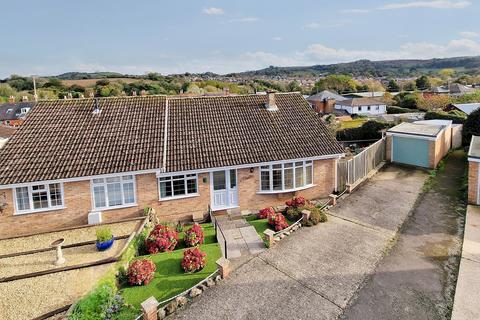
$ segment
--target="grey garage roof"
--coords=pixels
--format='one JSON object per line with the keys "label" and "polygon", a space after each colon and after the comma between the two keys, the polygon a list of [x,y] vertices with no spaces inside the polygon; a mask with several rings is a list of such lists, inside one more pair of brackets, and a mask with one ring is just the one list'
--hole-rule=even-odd
{"label": "grey garage roof", "polygon": [[480,137],[478,136],[472,136],[472,138],[469,150],[468,156],[474,158],[480,158]]}
{"label": "grey garage roof", "polygon": [[435,137],[443,130],[444,126],[440,125],[435,125],[415,123],[410,123],[404,122],[388,130],[389,133],[397,133],[418,136]]}

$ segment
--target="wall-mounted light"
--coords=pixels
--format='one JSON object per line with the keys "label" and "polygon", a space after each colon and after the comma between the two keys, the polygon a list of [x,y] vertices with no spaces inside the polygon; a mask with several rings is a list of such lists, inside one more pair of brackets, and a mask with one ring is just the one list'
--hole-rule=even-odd
{"label": "wall-mounted light", "polygon": [[203,177],[202,181],[204,184],[208,182],[208,181],[207,177]]}
{"label": "wall-mounted light", "polygon": [[250,173],[253,173],[254,171],[254,167],[251,167],[250,169]]}

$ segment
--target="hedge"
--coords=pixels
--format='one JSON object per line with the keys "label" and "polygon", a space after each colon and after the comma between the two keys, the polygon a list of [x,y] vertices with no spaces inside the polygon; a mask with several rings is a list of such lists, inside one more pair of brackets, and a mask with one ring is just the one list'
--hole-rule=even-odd
{"label": "hedge", "polygon": [[431,120],[438,119],[447,120],[451,120],[456,124],[462,124],[467,120],[466,116],[464,116],[458,113],[453,112],[435,111],[427,111],[425,115],[425,120]]}
{"label": "hedge", "polygon": [[421,112],[421,111],[417,109],[401,108],[403,107],[393,106],[387,106],[387,114],[397,114],[408,113],[417,112]]}
{"label": "hedge", "polygon": [[355,128],[350,128],[337,131],[336,136],[339,141],[350,141],[361,140],[380,139],[382,136],[381,130],[389,128],[393,126],[394,124],[372,120],[371,120],[364,123],[361,127]]}

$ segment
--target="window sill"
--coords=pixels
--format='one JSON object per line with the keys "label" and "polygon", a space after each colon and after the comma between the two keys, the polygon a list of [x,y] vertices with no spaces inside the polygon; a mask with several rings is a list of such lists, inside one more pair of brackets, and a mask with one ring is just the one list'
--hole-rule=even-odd
{"label": "window sill", "polygon": [[160,198],[159,201],[160,202],[166,201],[177,200],[191,198],[200,196],[199,192],[194,194],[185,195],[179,196],[175,196],[164,198]]}
{"label": "window sill", "polygon": [[120,205],[118,206],[108,207],[96,208],[92,208],[91,212],[104,211],[114,210],[119,209],[129,208],[133,207],[137,207],[138,205],[137,203],[133,203],[133,204]]}
{"label": "window sill", "polygon": [[64,206],[60,206],[58,207],[54,207],[41,209],[24,211],[19,211],[21,212],[16,211],[14,214],[14,216],[19,215],[26,215],[39,213],[43,213],[48,212],[61,210],[67,208]]}
{"label": "window sill", "polygon": [[279,190],[273,190],[269,191],[265,190],[258,191],[257,194],[277,194],[294,192],[303,190],[311,188],[317,186],[316,184],[310,184],[303,187],[293,189]]}

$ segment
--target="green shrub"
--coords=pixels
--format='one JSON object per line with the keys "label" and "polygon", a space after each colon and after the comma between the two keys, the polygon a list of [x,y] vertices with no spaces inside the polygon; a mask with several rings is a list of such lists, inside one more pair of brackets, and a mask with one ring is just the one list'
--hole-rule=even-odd
{"label": "green shrub", "polygon": [[113,237],[111,230],[107,227],[101,227],[96,230],[96,237],[98,242],[105,242],[111,240]]}
{"label": "green shrub", "polygon": [[374,139],[378,139],[382,138],[381,130],[390,128],[394,124],[371,120],[364,123],[361,127],[355,128],[349,128],[337,131],[336,136],[337,140],[344,141],[365,140]]}
{"label": "green shrub", "polygon": [[472,137],[472,135],[479,136],[480,134],[480,109],[477,109],[470,114],[464,124],[462,132],[462,142],[464,146],[468,146],[470,144]]}
{"label": "green shrub", "polygon": [[431,120],[438,119],[447,120],[451,120],[456,124],[462,124],[467,120],[466,116],[460,114],[455,112],[434,111],[427,111],[425,115],[425,120]]}
{"label": "green shrub", "polygon": [[387,106],[387,114],[401,114],[406,113],[419,112],[419,110],[415,109],[401,108],[403,107],[393,106]]}
{"label": "green shrub", "polygon": [[309,227],[310,226],[316,225],[319,223],[323,223],[327,221],[328,220],[327,216],[324,211],[317,207],[305,207],[304,209],[308,210],[311,212],[309,220],[303,223],[304,225]]}
{"label": "green shrub", "polygon": [[301,211],[303,210],[301,208],[289,207],[288,207],[286,211],[285,216],[291,221],[297,221],[302,215]]}

